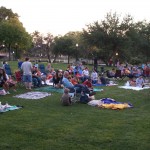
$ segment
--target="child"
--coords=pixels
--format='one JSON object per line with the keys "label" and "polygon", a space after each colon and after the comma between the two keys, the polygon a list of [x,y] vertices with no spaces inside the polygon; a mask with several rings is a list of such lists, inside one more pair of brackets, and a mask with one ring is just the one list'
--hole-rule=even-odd
{"label": "child", "polygon": [[64,93],[61,98],[61,102],[63,106],[70,106],[72,104],[70,95],[69,94],[69,89],[67,88],[65,88]]}

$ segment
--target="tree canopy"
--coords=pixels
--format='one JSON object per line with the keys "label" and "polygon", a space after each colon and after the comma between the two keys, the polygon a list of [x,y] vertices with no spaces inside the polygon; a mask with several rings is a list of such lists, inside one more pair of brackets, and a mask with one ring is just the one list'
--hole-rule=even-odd
{"label": "tree canopy", "polygon": [[29,34],[23,26],[23,25],[19,20],[19,18],[17,14],[12,12],[12,10],[11,9],[7,9],[3,7],[1,7],[0,10],[0,42],[1,43],[5,44],[6,48],[8,48],[9,54],[9,59],[10,61],[11,49],[14,48],[16,45],[19,46],[19,51],[23,50],[21,51],[28,49],[31,45],[32,42],[30,34]]}

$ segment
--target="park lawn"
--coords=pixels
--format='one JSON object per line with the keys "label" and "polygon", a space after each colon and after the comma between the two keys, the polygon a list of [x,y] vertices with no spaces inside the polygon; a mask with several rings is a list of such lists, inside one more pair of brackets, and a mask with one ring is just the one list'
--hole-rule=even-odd
{"label": "park lawn", "polygon": [[[96,99],[104,98],[109,97],[121,102],[129,102],[133,104],[134,108],[127,109],[121,110],[117,110],[101,109],[96,107],[92,107],[85,104],[76,103],[69,107],[65,107],[60,104],[60,100],[61,94],[57,93],[52,93],[52,96],[37,100],[29,100],[14,98],[13,95],[27,92],[23,87],[19,87],[16,94],[12,90],[10,95],[0,96],[0,101],[3,103],[7,102],[11,105],[19,105],[24,107],[18,110],[11,111],[4,113],[0,114],[1,119],[0,120],[0,150],[71,150],[69,149],[76,150],[125,150],[149,150],[150,148],[150,89],[139,91],[127,90],[118,88],[116,85],[112,87],[100,87],[105,90],[102,92],[97,92]],[[119,81],[119,85],[123,85],[125,81]],[[16,69],[14,64],[13,70]],[[60,68],[59,63],[57,67]]]}

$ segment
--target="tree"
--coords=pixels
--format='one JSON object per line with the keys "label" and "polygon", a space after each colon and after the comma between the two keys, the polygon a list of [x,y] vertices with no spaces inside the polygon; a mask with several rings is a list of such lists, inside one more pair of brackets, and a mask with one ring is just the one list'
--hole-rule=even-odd
{"label": "tree", "polygon": [[0,6],[0,22],[4,21],[5,20],[10,20],[12,18],[19,18],[18,14],[17,13],[13,13],[11,9],[8,9],[2,6],[1,8]]}
{"label": "tree", "polygon": [[68,62],[69,64],[70,56],[72,56],[73,52],[73,40],[69,37],[65,35],[65,36],[55,38],[55,41],[53,53],[56,55],[62,54],[63,55],[67,55],[68,57]]}
{"label": "tree", "polygon": [[[141,30],[139,30],[139,35],[140,39],[139,37],[140,44],[138,48],[139,48],[139,56],[141,56],[143,60],[143,61],[148,62],[150,59],[150,23],[144,22],[143,23]],[[143,59],[146,58],[145,60]]]}
{"label": "tree", "polygon": [[49,62],[51,62],[51,58],[53,46],[53,42],[54,38],[52,34],[48,33],[46,37],[44,37],[44,42],[45,40],[44,45],[45,43],[45,48]]}
{"label": "tree", "polygon": [[[5,9],[2,7],[1,6],[0,13],[1,18],[0,25],[0,42],[3,42],[7,48],[9,53],[9,61],[11,58],[11,48],[14,48],[16,45],[17,44],[20,48],[25,50],[29,48],[31,46],[31,42],[32,42],[30,34],[28,34],[20,21],[19,22],[18,15],[16,14],[12,14],[14,13],[10,10]],[[5,12],[1,11],[3,10],[7,11]],[[6,19],[1,19],[4,18]]]}
{"label": "tree", "polygon": [[85,44],[82,36],[82,32],[69,32],[64,36],[66,36],[70,39],[72,40],[72,47],[71,56],[75,58],[77,62],[77,59],[78,61],[80,57],[84,57],[84,58],[88,55],[85,55],[85,52],[87,52],[86,49],[86,44]]}
{"label": "tree", "polygon": [[54,38],[52,34],[48,33],[47,34],[46,36],[43,36],[40,32],[36,31],[33,33],[32,34],[34,49],[33,47],[32,51],[37,50],[41,51],[40,52],[40,56],[44,54],[45,53],[48,58],[48,61],[51,62],[51,58],[53,46],[53,42]]}
{"label": "tree", "polygon": [[116,59],[115,58],[115,54],[118,53],[119,53],[119,58],[124,59],[125,59],[125,51],[126,47],[125,43],[126,39],[125,35],[128,30],[130,27],[130,26],[132,19],[130,16],[125,17],[122,22],[120,22],[119,17],[116,13],[112,14],[111,13],[107,13],[105,20],[103,20],[100,22],[97,21],[92,24],[88,25],[86,31],[84,28],[83,33],[83,35],[84,39],[88,46],[92,54],[94,54],[94,53],[102,60],[107,64],[108,60],[112,58]]}

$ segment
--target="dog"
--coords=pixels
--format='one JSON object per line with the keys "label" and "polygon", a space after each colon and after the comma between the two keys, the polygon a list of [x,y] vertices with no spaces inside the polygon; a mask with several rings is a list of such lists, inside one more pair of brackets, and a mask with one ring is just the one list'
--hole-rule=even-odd
{"label": "dog", "polygon": [[65,87],[64,92],[61,98],[61,102],[63,106],[70,106],[72,104],[70,94],[69,96],[69,91],[70,91],[67,87],[66,89]]}

